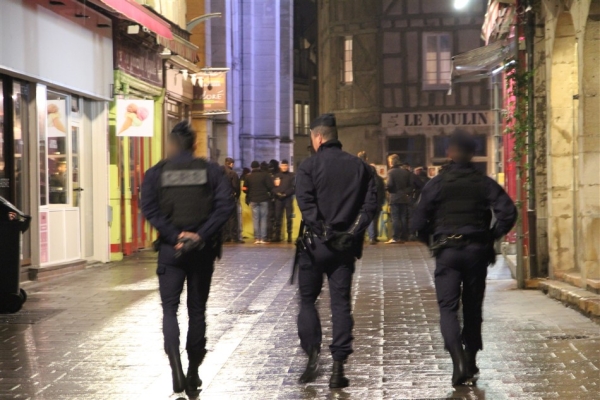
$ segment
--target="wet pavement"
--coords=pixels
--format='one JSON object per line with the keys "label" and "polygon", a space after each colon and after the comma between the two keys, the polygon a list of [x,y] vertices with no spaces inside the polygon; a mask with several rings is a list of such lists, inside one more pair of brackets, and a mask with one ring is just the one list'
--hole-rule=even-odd
{"label": "wet pavement", "polygon": [[[476,387],[453,391],[450,385],[451,362],[444,351],[438,324],[438,315],[432,276],[433,264],[426,249],[415,244],[389,246],[383,245],[367,247],[364,259],[358,263],[353,286],[355,351],[346,368],[352,387],[331,392],[327,386],[331,358],[323,352],[321,375],[315,384],[298,385],[296,381],[306,362],[300,349],[295,326],[297,307],[296,288],[288,284],[293,247],[289,246],[227,246],[215,273],[208,311],[209,353],[200,371],[204,384],[200,399],[361,399],[600,399],[600,327],[585,317],[536,291],[516,291],[512,280],[489,280],[485,305],[484,350],[480,355],[481,378]],[[71,400],[166,399],[179,397],[171,394],[168,362],[162,350],[161,317],[153,253],[145,252],[124,262],[92,268],[50,281],[26,285],[30,298],[19,315],[0,315],[0,399],[59,399]],[[330,336],[328,295],[325,289],[319,305],[326,341]],[[508,277],[500,265],[489,270],[495,279]],[[182,318],[182,329],[186,329],[186,320]],[[184,304],[180,315],[187,315]]]}

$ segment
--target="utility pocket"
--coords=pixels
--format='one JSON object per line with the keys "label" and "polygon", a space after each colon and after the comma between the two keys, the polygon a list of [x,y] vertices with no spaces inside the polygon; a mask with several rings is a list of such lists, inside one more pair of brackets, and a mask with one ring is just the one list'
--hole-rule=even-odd
{"label": "utility pocket", "polygon": [[160,265],[159,264],[156,271],[157,275],[164,275],[166,272],[166,266]]}

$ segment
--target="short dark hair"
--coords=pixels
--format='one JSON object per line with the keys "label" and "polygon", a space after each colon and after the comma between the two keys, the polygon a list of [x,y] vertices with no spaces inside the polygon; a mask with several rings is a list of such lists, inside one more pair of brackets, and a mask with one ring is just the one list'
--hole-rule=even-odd
{"label": "short dark hair", "polygon": [[260,163],[257,161],[252,161],[251,166],[251,168],[256,169],[260,167]]}
{"label": "short dark hair", "polygon": [[189,123],[189,122],[184,120],[175,125],[175,126],[168,136],[168,139],[176,143],[181,150],[192,150],[196,142],[196,132],[192,128]]}
{"label": "short dark hair", "polygon": [[234,164],[234,159],[229,157],[228,156],[225,160],[225,165]]}
{"label": "short dark hair", "polygon": [[314,134],[319,134],[323,137],[324,141],[337,140],[338,138],[338,132],[336,127],[334,127],[318,126],[312,130],[313,135]]}

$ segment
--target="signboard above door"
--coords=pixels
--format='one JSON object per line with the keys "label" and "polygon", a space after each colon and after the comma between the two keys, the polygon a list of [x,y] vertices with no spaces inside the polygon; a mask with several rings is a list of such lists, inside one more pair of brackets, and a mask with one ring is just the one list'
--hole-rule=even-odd
{"label": "signboard above door", "polygon": [[394,113],[388,113],[382,114],[382,128],[387,130],[388,133],[407,133],[416,132],[423,133],[429,129],[448,129],[453,130],[458,127],[464,128],[475,127],[490,127],[493,123],[493,116],[491,112],[487,111],[436,111],[434,112]]}

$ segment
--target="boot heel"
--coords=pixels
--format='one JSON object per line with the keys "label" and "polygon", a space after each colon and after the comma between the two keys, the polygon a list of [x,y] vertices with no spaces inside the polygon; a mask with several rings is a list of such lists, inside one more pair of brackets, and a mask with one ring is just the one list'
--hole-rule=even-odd
{"label": "boot heel", "polygon": [[173,389],[174,393],[180,393],[185,391],[186,385],[186,378],[183,372],[183,370],[179,350],[177,349],[169,349],[167,352],[168,357],[171,368],[172,374]]}
{"label": "boot heel", "polygon": [[344,368],[344,361],[334,361],[333,366],[332,375],[330,379],[329,386],[332,390],[333,389],[345,388],[349,386],[349,379],[345,377]]}

